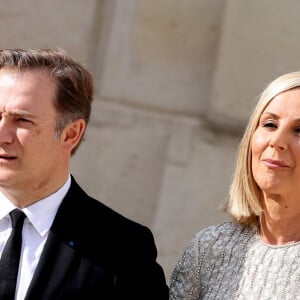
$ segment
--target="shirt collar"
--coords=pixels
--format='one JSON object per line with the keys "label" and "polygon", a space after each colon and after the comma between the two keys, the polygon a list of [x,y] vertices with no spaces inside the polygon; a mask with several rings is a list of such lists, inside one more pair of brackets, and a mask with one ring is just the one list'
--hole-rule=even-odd
{"label": "shirt collar", "polygon": [[[33,226],[42,237],[49,231],[55,217],[57,211],[63,199],[67,193],[70,187],[71,183],[71,179],[70,174],[67,180],[61,188],[60,188],[54,193],[40,200],[29,206],[22,209]],[[8,200],[4,195],[4,194],[0,192],[0,220],[9,214],[12,210],[16,208],[13,203]]]}

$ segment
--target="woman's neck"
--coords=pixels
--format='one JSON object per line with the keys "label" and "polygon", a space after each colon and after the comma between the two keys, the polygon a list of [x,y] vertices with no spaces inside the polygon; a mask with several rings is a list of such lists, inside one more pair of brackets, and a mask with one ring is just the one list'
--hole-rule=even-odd
{"label": "woman's neck", "polygon": [[277,195],[276,196],[272,195],[272,197],[265,197],[262,203],[263,210],[260,217],[260,232],[262,240],[267,243],[270,244],[280,245],[300,241],[300,208],[299,197],[298,201],[294,201],[291,199],[287,199]]}

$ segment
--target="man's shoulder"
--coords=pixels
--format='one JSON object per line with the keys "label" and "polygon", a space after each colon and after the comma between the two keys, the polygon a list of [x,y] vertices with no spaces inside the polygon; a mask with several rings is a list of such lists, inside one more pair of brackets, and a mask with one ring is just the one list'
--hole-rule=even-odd
{"label": "man's shoulder", "polygon": [[105,204],[99,200],[91,196],[81,188],[74,178],[72,178],[72,182],[69,193],[67,195],[65,200],[71,205],[73,214],[75,211],[86,224],[92,226],[91,228],[100,228],[105,225],[111,232],[114,231],[122,232],[126,231],[138,234],[138,232],[144,233],[150,231],[147,227],[128,217],[119,212]]}
{"label": "man's shoulder", "polygon": [[53,226],[53,232],[57,232],[64,239],[72,238],[76,243],[77,251],[91,262],[96,264],[108,266],[109,269],[117,270],[123,266],[127,265],[138,264],[151,261],[152,264],[155,260],[157,253],[154,237],[150,228],[132,220],[87,194],[73,179],[71,186],[60,207],[55,218]]}

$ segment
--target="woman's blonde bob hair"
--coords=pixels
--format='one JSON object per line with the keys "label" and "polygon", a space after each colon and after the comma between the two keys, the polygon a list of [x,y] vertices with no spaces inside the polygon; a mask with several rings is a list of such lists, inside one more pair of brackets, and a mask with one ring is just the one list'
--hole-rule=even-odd
{"label": "woman's blonde bob hair", "polygon": [[260,202],[260,198],[261,192],[253,177],[251,162],[252,158],[251,153],[251,143],[252,137],[259,123],[260,118],[267,105],[278,95],[288,90],[300,87],[300,71],[283,74],[270,83],[262,93],[250,118],[238,149],[237,156],[236,166],[229,192],[229,199],[225,204],[224,209],[234,220],[241,224],[258,224],[259,218],[262,208]]}

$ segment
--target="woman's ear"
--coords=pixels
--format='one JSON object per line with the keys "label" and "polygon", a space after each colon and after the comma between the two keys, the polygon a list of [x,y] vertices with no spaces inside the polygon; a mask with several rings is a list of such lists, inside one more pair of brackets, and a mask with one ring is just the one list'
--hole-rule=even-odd
{"label": "woman's ear", "polygon": [[80,141],[84,133],[86,127],[86,123],[84,119],[77,119],[66,125],[61,134],[60,139],[64,146],[64,149],[71,153],[72,151],[77,145]]}

